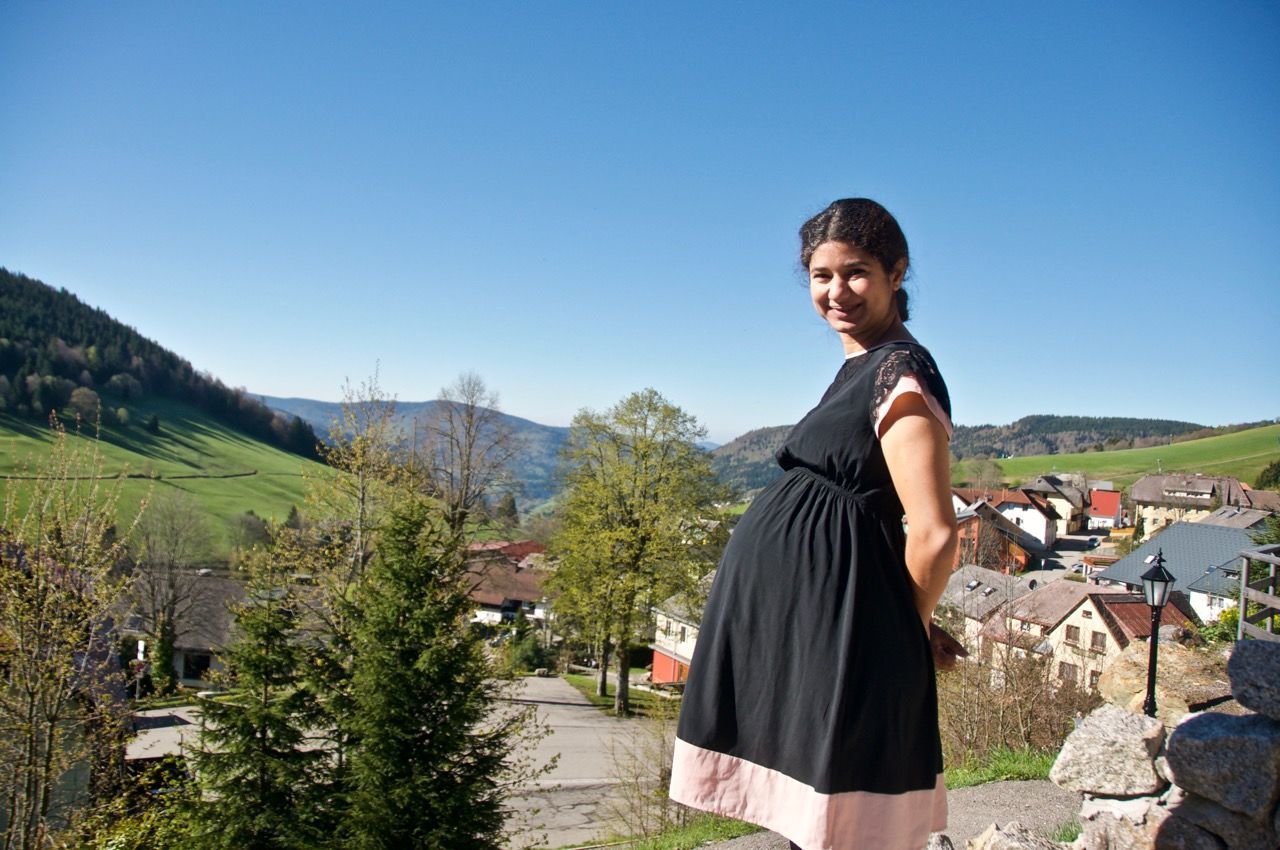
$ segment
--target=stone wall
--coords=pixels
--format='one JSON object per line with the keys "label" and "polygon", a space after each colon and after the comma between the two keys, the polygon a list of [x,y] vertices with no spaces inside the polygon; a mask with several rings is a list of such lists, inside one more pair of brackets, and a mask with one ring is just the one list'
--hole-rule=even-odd
{"label": "stone wall", "polygon": [[1066,741],[1049,777],[1059,786],[1082,793],[1081,835],[1072,845],[1024,839],[1016,825],[992,831],[969,843],[972,850],[1024,847],[1105,850],[1278,850],[1280,839],[1280,643],[1247,641],[1235,645],[1227,670],[1234,699],[1252,713],[1238,715],[1212,711],[1187,714],[1168,735],[1162,722],[1113,705],[1104,705],[1083,720]]}

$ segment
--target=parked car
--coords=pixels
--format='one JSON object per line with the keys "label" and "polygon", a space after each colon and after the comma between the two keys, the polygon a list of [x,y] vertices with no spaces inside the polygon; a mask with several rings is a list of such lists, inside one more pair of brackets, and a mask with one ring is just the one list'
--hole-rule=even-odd
{"label": "parked car", "polygon": [[1086,543],[1086,548],[1091,549],[1095,548],[1099,545],[1100,541],[1097,537],[1089,537]]}

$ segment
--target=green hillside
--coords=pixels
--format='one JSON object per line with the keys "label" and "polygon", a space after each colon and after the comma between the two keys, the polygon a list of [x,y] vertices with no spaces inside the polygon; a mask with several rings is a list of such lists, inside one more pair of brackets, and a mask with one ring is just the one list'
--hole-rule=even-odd
{"label": "green hillside", "polygon": [[[327,467],[251,438],[190,405],[149,397],[128,405],[130,425],[104,425],[99,443],[106,473],[113,476],[123,473],[130,476],[124,485],[119,510],[121,523],[131,521],[141,500],[154,489],[175,488],[188,492],[204,508],[212,522],[222,555],[230,551],[236,520],[246,511],[283,521],[292,506],[303,507],[305,474],[321,474]],[[0,476],[21,495],[24,487],[22,479],[47,451],[54,431],[27,419],[0,414]],[[151,433],[143,425],[153,414],[159,418],[159,433]],[[89,435],[72,436],[75,440],[90,440]]]}
{"label": "green hillside", "polygon": [[[1006,483],[1019,483],[1049,472],[1082,472],[1093,478],[1113,481],[1119,487],[1126,487],[1142,476],[1159,471],[1196,473],[1233,476],[1251,486],[1264,466],[1280,458],[1280,423],[1224,435],[1145,448],[1069,454],[1037,455],[997,460]],[[992,462],[968,460],[954,464],[952,470],[953,482],[973,480],[976,464]]]}

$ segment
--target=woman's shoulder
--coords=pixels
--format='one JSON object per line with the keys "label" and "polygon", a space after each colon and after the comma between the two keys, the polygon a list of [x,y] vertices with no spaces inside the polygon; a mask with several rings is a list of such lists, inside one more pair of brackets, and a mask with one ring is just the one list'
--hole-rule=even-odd
{"label": "woman's shoulder", "polygon": [[874,374],[874,398],[879,402],[892,393],[904,376],[913,374],[917,380],[922,382],[949,415],[950,411],[950,401],[949,394],[934,357],[924,345],[914,340],[900,340],[887,343],[876,348],[872,353],[876,355]]}

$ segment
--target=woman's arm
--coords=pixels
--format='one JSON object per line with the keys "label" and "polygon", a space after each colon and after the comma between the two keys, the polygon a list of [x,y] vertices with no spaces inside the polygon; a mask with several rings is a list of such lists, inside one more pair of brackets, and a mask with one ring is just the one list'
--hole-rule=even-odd
{"label": "woman's arm", "polygon": [[907,525],[906,564],[910,576],[915,604],[925,630],[929,633],[932,614],[943,592],[952,569],[957,543],[957,527],[950,494],[950,461],[947,434],[920,394],[912,392],[898,396],[880,423],[881,443],[892,481],[905,511]]}

